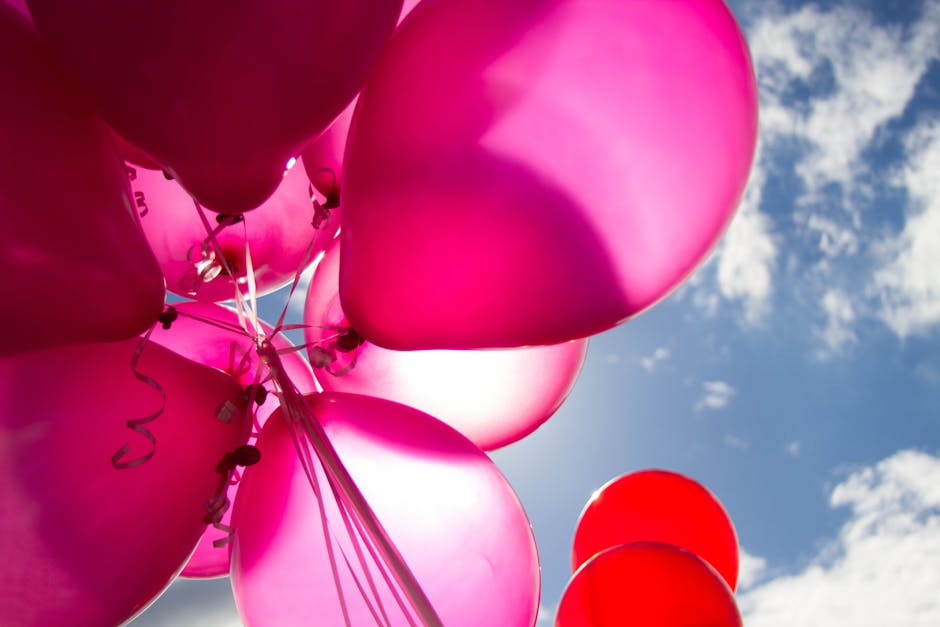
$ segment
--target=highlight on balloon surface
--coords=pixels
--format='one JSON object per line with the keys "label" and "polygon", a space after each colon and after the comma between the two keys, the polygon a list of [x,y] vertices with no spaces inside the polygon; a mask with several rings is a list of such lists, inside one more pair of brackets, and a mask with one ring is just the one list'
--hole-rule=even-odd
{"label": "highlight on balloon surface", "polygon": [[[184,302],[173,304],[173,311],[176,318],[164,328],[156,328],[151,337],[153,342],[199,364],[223,371],[235,379],[249,394],[249,409],[256,427],[261,428],[278,406],[277,391],[271,379],[269,367],[260,360],[255,349],[255,338],[240,328],[238,314],[233,309],[210,303]],[[185,577],[204,578],[226,575],[229,571],[229,542],[232,509],[227,507],[218,520],[219,525],[208,525],[195,550],[180,574]],[[316,392],[316,385],[309,364],[284,335],[276,334],[269,324],[261,322],[259,329],[277,349],[284,352],[281,363],[290,379],[302,393]],[[234,502],[238,487],[234,482],[223,493],[229,506]],[[254,444],[254,436],[246,442]]]}
{"label": "highlight on balloon surface", "polygon": [[363,339],[349,324],[343,312],[338,293],[338,274],[341,261],[340,248],[337,241],[318,264],[307,292],[304,318],[307,349],[319,383],[324,390],[362,394],[399,402],[430,414],[455,428],[484,450],[499,448],[525,437],[546,421],[560,406],[573,387],[587,351],[587,339],[573,340],[559,345],[520,349],[477,351],[438,350],[434,351],[393,351],[381,348]]}
{"label": "highlight on balloon surface", "polygon": [[553,344],[603,331],[642,311],[671,291],[708,254],[732,216],[745,186],[755,148],[757,125],[757,88],[745,40],[729,9],[719,0],[656,2],[434,0],[420,3],[401,24],[360,93],[344,158],[344,226],[340,291],[346,313],[355,328],[374,344],[393,349],[474,348]]}
{"label": "highlight on balloon surface", "polygon": [[341,210],[335,206],[327,208],[311,194],[311,185],[302,167],[288,169],[276,191],[260,208],[240,216],[223,216],[198,210],[190,197],[175,181],[166,179],[162,172],[128,166],[128,172],[143,230],[160,264],[171,292],[202,301],[221,301],[234,299],[236,291],[247,294],[250,268],[256,294],[264,295],[288,283],[321,252],[330,244],[339,229]]}
{"label": "highlight on balloon surface", "polygon": [[[162,309],[165,294],[160,270],[130,211],[129,194],[121,163],[110,140],[110,132],[61,75],[26,18],[15,7],[0,2],[0,118],[4,119],[0,140],[0,279],[11,297],[2,310],[6,332],[0,335],[0,355],[74,342],[111,341],[133,337],[152,325]],[[63,313],[63,303],[68,303],[67,315]]]}
{"label": "highlight on balloon surface", "polygon": [[311,0],[303,3],[286,0],[252,0],[234,5],[216,0],[193,3],[188,0],[142,0],[131,3],[109,0],[92,3],[65,3],[54,0],[26,0],[34,22],[70,79],[95,103],[106,123],[161,164],[204,206],[220,213],[237,214],[258,207],[278,186],[286,163],[317,135],[350,103],[396,24],[403,0]]}
{"label": "highlight on balloon surface", "polygon": [[645,627],[742,627],[743,623],[732,592],[720,575],[706,562],[691,552],[669,544],[641,542],[616,546],[599,553],[586,562],[576,571],[563,594],[556,613],[555,627],[622,627],[628,625],[641,625]]}
{"label": "highlight on balloon surface", "polygon": [[184,358],[150,342],[141,351],[139,338],[113,343],[80,344],[0,358],[0,556],[0,616],[5,626],[46,625],[119,625],[146,607],[179,572],[204,530],[207,506],[221,479],[216,467],[225,454],[243,444],[248,433],[243,388],[230,376]]}
{"label": "highlight on balloon surface", "polygon": [[[416,410],[384,400],[350,394],[328,393],[306,396],[306,404],[320,422],[352,476],[430,600],[442,624],[451,627],[490,625],[533,625],[537,614],[540,583],[538,558],[531,527],[512,489],[490,459],[454,429]],[[409,625],[389,583],[390,575],[369,559],[369,545],[346,534],[349,522],[331,496],[317,501],[293,442],[282,409],[270,418],[257,443],[264,462],[247,469],[235,504],[232,561],[233,588],[240,614],[248,625],[369,625],[386,618],[390,625]],[[329,494],[328,481],[320,467],[310,471],[323,494]]]}
{"label": "highlight on balloon surface", "polygon": [[595,492],[580,516],[573,539],[572,570],[576,570],[597,553],[614,546],[641,541],[669,543],[683,548],[706,560],[722,577],[733,592],[737,584],[739,561],[738,541],[731,518],[716,497],[700,483],[679,473],[663,470],[645,470],[628,474],[613,480]]}

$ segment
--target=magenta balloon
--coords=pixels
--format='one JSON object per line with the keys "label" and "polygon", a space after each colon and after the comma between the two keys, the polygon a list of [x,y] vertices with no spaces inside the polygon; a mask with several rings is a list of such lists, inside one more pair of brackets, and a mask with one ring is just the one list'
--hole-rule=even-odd
{"label": "magenta balloon", "polygon": [[339,115],[330,128],[313,142],[307,146],[301,154],[301,160],[308,177],[316,189],[329,199],[332,194],[339,198],[343,156],[349,128],[356,102],[355,98],[352,103]]}
{"label": "magenta balloon", "polygon": [[757,93],[748,48],[732,15],[721,0],[628,1],[586,0],[426,0],[418,5],[397,30],[360,95],[345,154],[343,248],[340,289],[345,310],[355,327],[376,344],[397,349],[505,347],[556,343],[602,331],[647,308],[675,287],[709,251],[731,218],[745,185],[756,143]]}
{"label": "magenta balloon", "polygon": [[[179,316],[168,329],[157,328],[152,337],[154,342],[200,364],[224,371],[246,387],[266,378],[270,371],[263,364],[259,371],[259,362],[253,341],[247,334],[218,326],[238,327],[238,318],[235,310],[209,303],[186,302],[174,304]],[[202,578],[222,576],[229,573],[229,545],[214,546],[214,541],[226,538],[226,531],[210,525],[205,531],[181,575],[187,577]],[[301,356],[301,352],[284,352],[281,361],[289,377],[303,394],[317,390],[310,366]],[[256,419],[260,427],[279,405],[271,381],[263,385],[269,391],[262,404],[257,407]],[[289,349],[293,346],[285,336],[274,333],[269,324],[261,323],[265,333],[278,349]],[[226,493],[229,503],[233,503],[239,486],[231,485]],[[230,526],[231,514],[231,508],[221,518],[222,525]]]}
{"label": "magenta balloon", "polygon": [[[558,345],[521,349],[477,351],[390,351],[368,342],[347,344],[351,338],[358,338],[345,318],[338,296],[339,247],[337,242],[318,265],[308,290],[304,317],[306,340],[311,363],[320,366],[316,370],[317,378],[324,390],[369,395],[402,403],[430,414],[452,426],[486,451],[512,443],[531,433],[555,412],[573,387],[586,353],[587,340],[574,340]],[[332,363],[323,362],[326,356],[336,357]]]}
{"label": "magenta balloon", "polygon": [[[417,579],[444,624],[449,627],[530,626],[536,621],[540,583],[537,553],[529,522],[509,485],[488,457],[450,427],[416,410],[386,401],[363,396],[330,393],[307,396],[309,407],[322,424],[349,471]],[[233,589],[242,618],[251,626],[340,625],[344,624],[326,550],[318,506],[296,454],[283,417],[279,411],[272,416],[259,439],[262,461],[248,470],[240,490],[233,518],[236,530],[232,554]],[[375,623],[361,598],[342,556],[337,550],[338,569],[353,626]],[[392,625],[406,625],[379,574],[372,573],[384,593],[383,602]],[[339,538],[345,528],[331,499],[325,501],[333,535]],[[350,542],[342,540],[347,557],[359,566]],[[318,471],[324,491],[329,491],[323,475]]]}
{"label": "magenta balloon", "polygon": [[153,421],[141,426],[153,433],[156,443],[152,459],[121,471],[112,466],[112,456],[127,443],[132,447],[123,461],[131,462],[151,450],[147,438],[124,425],[128,420],[145,418],[160,409],[161,397],[155,388],[136,378],[130,364],[141,340],[134,339],[116,343],[86,344],[39,351],[0,360],[0,556],[0,616],[5,627],[44,625],[118,625],[140,611],[166,586],[182,566],[203,531],[207,504],[220,484],[216,466],[227,452],[242,444],[247,433],[242,389],[231,377],[185,359],[152,343],[143,348],[137,372],[156,381],[166,394],[166,409]]}
{"label": "magenta balloon", "polygon": [[0,4],[0,118],[4,121],[0,137],[0,283],[11,297],[2,314],[7,331],[0,340],[0,355],[70,342],[107,341],[133,337],[155,322],[163,307],[164,293],[162,274],[132,215],[124,168],[110,141],[110,133],[64,82],[26,18],[8,4]]}
{"label": "magenta balloon", "polygon": [[[247,294],[246,232],[258,295],[268,293],[289,282],[333,240],[339,227],[339,209],[316,208],[311,202],[310,183],[301,167],[293,167],[287,172],[279,188],[260,208],[243,216],[245,221],[222,228],[215,236],[225,258],[234,271],[234,276],[223,271],[221,264],[210,259],[204,264],[216,272],[201,273],[203,260],[216,254],[207,239],[207,228],[191,198],[175,181],[167,180],[162,172],[138,168],[128,169],[143,229],[166,277],[168,290],[203,301],[220,301],[234,299],[236,289]],[[219,227],[215,213],[203,212],[213,229]]]}
{"label": "magenta balloon", "polygon": [[353,98],[395,25],[401,8],[401,0],[254,0],[239,2],[175,0],[102,0],[87,4],[54,0],[26,0],[38,28],[70,76],[92,97],[104,117],[120,134],[165,165],[190,193],[208,208],[225,213],[240,213],[260,205],[277,187],[287,161],[332,121]]}

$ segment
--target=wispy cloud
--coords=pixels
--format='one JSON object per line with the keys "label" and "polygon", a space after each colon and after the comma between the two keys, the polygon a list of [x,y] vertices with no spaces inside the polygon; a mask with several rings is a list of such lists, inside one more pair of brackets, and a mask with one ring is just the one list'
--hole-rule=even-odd
{"label": "wispy cloud", "polygon": [[777,246],[773,238],[770,218],[759,210],[765,176],[759,160],[752,173],[750,182],[739,210],[728,229],[716,253],[717,260],[716,275],[719,292],[724,299],[741,304],[743,311],[743,320],[750,325],[757,325],[769,310],[773,289],[773,272],[777,256]]}
{"label": "wispy cloud", "polygon": [[[852,514],[834,539],[821,546],[817,558],[801,572],[776,577],[745,590],[738,598],[748,627],[805,627],[823,625],[862,627],[885,625],[904,627],[925,627],[940,624],[940,504],[940,458],[919,451],[901,451],[873,466],[858,470],[832,490],[829,504],[834,508],[849,507]],[[756,572],[766,572],[766,561],[762,561]]]}
{"label": "wispy cloud", "polygon": [[704,381],[702,388],[702,395],[695,405],[695,409],[698,411],[705,409],[717,410],[726,407],[736,392],[734,388],[726,382],[718,380],[712,381]]}
{"label": "wispy cloud", "polygon": [[[752,26],[750,40],[761,87],[763,128],[767,136],[797,140],[806,152],[796,168],[811,198],[829,183],[850,185],[864,167],[862,153],[885,123],[899,116],[914,96],[916,86],[938,52],[940,5],[928,2],[925,15],[910,29],[876,23],[872,13],[846,4],[825,10],[811,4],[791,13],[782,14],[771,3],[766,14]],[[812,95],[794,101],[794,94],[802,90]]]}
{"label": "wispy cloud", "polygon": [[766,575],[767,571],[767,561],[765,558],[758,556],[752,554],[742,548],[739,553],[739,567],[738,584],[737,589],[739,593],[747,590],[752,587]]}
{"label": "wispy cloud", "polygon": [[839,354],[845,350],[849,345],[857,343],[858,339],[853,329],[856,319],[856,312],[851,298],[843,291],[836,289],[829,289],[823,295],[821,301],[826,320],[825,327],[816,329],[816,335],[822,342],[822,346],[816,352],[817,358],[826,359]]}
{"label": "wispy cloud", "polygon": [[640,358],[640,365],[648,372],[653,372],[664,362],[670,357],[670,352],[668,348],[664,347],[657,347],[651,355]]}
{"label": "wispy cloud", "polygon": [[910,197],[912,208],[901,233],[884,243],[884,261],[875,273],[873,285],[881,300],[880,315],[887,325],[901,338],[927,332],[940,323],[940,119],[935,119],[917,128],[908,138],[907,146],[909,157],[907,164],[898,180],[905,187]]}

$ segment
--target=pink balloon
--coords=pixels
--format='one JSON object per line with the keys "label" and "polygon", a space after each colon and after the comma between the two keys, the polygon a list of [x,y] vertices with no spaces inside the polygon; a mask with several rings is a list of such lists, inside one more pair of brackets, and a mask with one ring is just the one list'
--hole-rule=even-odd
{"label": "pink balloon", "polygon": [[338,231],[340,212],[338,208],[328,209],[311,201],[310,183],[301,167],[293,167],[286,174],[276,192],[257,210],[243,216],[243,221],[222,227],[215,213],[203,212],[211,229],[221,229],[213,236],[235,275],[228,274],[219,260],[205,223],[189,195],[175,181],[166,179],[162,172],[130,167],[129,172],[143,230],[159,261],[171,292],[203,301],[221,301],[235,298],[236,289],[247,294],[248,264],[246,254],[246,233],[258,295],[266,294],[286,284],[330,244]]}
{"label": "pink balloon", "polygon": [[[382,400],[361,396],[329,393],[306,397],[311,410],[323,426],[356,483],[416,577],[442,621],[447,627],[464,627],[533,625],[536,619],[540,582],[536,549],[528,521],[508,483],[488,457],[450,427],[414,409]],[[259,439],[262,461],[247,471],[235,507],[234,520],[236,531],[232,555],[233,587],[240,613],[249,626],[340,625],[344,623],[326,549],[318,505],[300,465],[284,419],[279,412],[272,416]],[[363,602],[340,551],[334,549],[351,625],[373,624],[375,620]],[[331,530],[351,563],[358,569],[358,561],[332,499],[324,500]],[[373,572],[391,625],[407,625],[380,575]],[[329,493],[323,472],[317,471],[324,490]],[[358,578],[367,586],[360,569]]]}
{"label": "pink balloon", "polygon": [[400,26],[360,94],[345,154],[343,248],[340,289],[346,313],[357,330],[380,346],[397,349],[505,347],[554,343],[603,331],[650,306],[676,286],[710,250],[729,221],[745,185],[756,143],[757,92],[748,49],[733,16],[721,0],[678,0],[667,2],[580,0],[424,0]]}
{"label": "pink balloon", "polygon": [[154,323],[163,308],[164,292],[161,272],[138,228],[130,203],[124,169],[110,141],[109,131],[67,86],[26,19],[12,7],[0,3],[0,119],[4,120],[0,140],[0,283],[12,297],[3,310],[5,332],[0,340],[0,355],[70,342],[107,341],[133,337]]}
{"label": "pink balloon", "polygon": [[390,351],[363,340],[350,326],[342,310],[338,295],[339,247],[336,243],[319,263],[308,290],[304,318],[306,339],[311,362],[315,367],[318,381],[325,390],[369,395],[402,403],[430,414],[452,426],[486,451],[512,443],[531,433],[556,411],[572,388],[582,365],[587,348],[587,340],[575,340],[558,345],[523,349],[476,351]]}
{"label": "pink balloon", "polygon": [[[130,366],[140,342],[139,338],[116,343],[86,344],[39,351],[0,360],[0,556],[0,616],[5,627],[28,625],[118,625],[143,609],[170,582],[190,554],[204,528],[208,502],[217,491],[221,477],[215,469],[226,453],[241,445],[247,436],[243,390],[230,376],[192,362],[151,343],[142,350],[136,372]],[[144,419],[161,409],[161,394],[143,379],[150,377],[165,392],[165,409],[152,421],[136,425],[154,435],[154,448],[143,433],[128,428],[126,421]],[[132,466],[121,470],[111,465],[113,456],[126,444],[131,447],[119,461]]]}
{"label": "pink balloon", "polygon": [[317,190],[326,197],[328,203],[340,201],[340,183],[342,171],[342,164],[348,132],[356,102],[355,98],[352,103],[339,115],[330,128],[305,148],[301,155],[303,165],[309,179]]}
{"label": "pink balloon", "polygon": [[72,79],[91,95],[107,122],[124,137],[165,165],[189,192],[208,208],[233,215],[258,206],[278,187],[287,159],[298,155],[304,144],[327,127],[355,95],[398,19],[402,0],[254,0],[242,2],[171,0],[103,0],[92,3],[26,0],[38,28]]}
{"label": "pink balloon", "polygon": [[[151,336],[154,342],[200,364],[226,372],[246,388],[268,378],[269,370],[263,363],[260,368],[254,342],[245,332],[229,329],[238,327],[238,315],[233,309],[207,303],[186,302],[173,305],[179,316],[168,329],[157,328]],[[215,542],[224,539],[228,534],[224,529],[208,526],[181,574],[186,577],[204,578],[222,576],[229,572],[229,545],[215,546]],[[280,359],[288,376],[302,393],[316,392],[316,386],[310,366],[302,357],[300,352],[285,352]],[[257,425],[261,427],[278,406],[278,400],[270,381],[263,383],[267,391],[260,405],[253,405]],[[280,334],[275,334],[270,326],[262,322],[263,330],[277,348],[287,351],[293,347],[287,338]],[[238,484],[229,486],[226,494],[229,504],[233,503],[238,489]],[[220,521],[223,526],[230,526],[231,509],[227,509]]]}

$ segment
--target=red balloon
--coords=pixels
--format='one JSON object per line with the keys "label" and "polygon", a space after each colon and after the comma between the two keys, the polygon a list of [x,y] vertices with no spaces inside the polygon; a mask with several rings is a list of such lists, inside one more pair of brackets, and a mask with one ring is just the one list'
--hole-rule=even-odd
{"label": "red balloon", "polygon": [[89,3],[54,0],[26,0],[36,25],[70,76],[93,99],[105,120],[119,133],[161,163],[206,207],[224,213],[240,213],[260,205],[277,187],[288,159],[297,156],[304,144],[324,130],[354,97],[399,17],[402,0],[250,0],[241,2],[174,0],[101,0]]}
{"label": "red balloon", "polygon": [[[203,532],[208,504],[225,478],[217,472],[217,464],[246,440],[247,426],[243,388],[226,374],[195,363],[157,345],[148,342],[133,369],[139,338],[116,343],[84,344],[32,352],[0,360],[0,621],[6,627],[49,625],[119,625],[137,613],[165,588],[183,565]],[[115,454],[129,446],[117,463],[129,465],[122,469],[114,467]]]}
{"label": "red balloon", "polygon": [[622,627],[626,626],[659,627],[742,627],[743,623],[732,593],[722,578],[702,559],[690,552],[668,544],[654,543],[634,543],[610,548],[589,560],[574,574],[561,599],[556,615],[555,627]]}
{"label": "red balloon", "polygon": [[[226,372],[246,387],[262,381],[267,392],[263,397],[255,396],[253,406],[258,427],[262,426],[279,405],[272,381],[266,381],[270,369],[262,364],[259,370],[259,360],[253,339],[244,332],[229,329],[238,328],[238,318],[235,310],[209,303],[186,302],[173,305],[179,316],[168,329],[157,328],[151,337],[154,342],[200,364]],[[225,529],[209,525],[181,574],[186,577],[203,578],[222,576],[229,573],[229,545],[215,546],[216,541],[224,539],[228,534]],[[302,357],[302,351],[284,352],[280,361],[291,380],[302,393],[316,392],[316,385],[309,365]],[[287,351],[293,347],[284,335],[274,334],[270,326],[261,322],[263,331],[277,349]],[[235,502],[238,484],[229,486],[226,493],[229,505]],[[230,526],[232,510],[230,506],[219,521],[224,526]]]}
{"label": "red balloon", "polygon": [[26,19],[12,7],[0,3],[0,231],[0,283],[10,297],[3,314],[5,332],[0,340],[0,355],[69,342],[109,341],[133,337],[153,324],[161,312],[165,295],[162,274],[140,231],[131,207],[124,168],[111,142],[110,132],[69,88]]}
{"label": "red balloon", "polygon": [[398,350],[508,347],[553,344],[603,331],[644,310],[669,293],[706,256],[730,220],[746,183],[756,142],[758,93],[746,43],[732,14],[720,0],[623,1],[597,0],[422,0],[398,28],[360,94],[344,158],[343,260],[339,285],[344,308],[355,328],[376,345]]}
{"label": "red balloon", "polygon": [[573,542],[572,569],[575,570],[597,553],[614,546],[641,541],[669,543],[687,549],[707,561],[725,580],[731,589],[735,589],[738,575],[739,547],[731,519],[717,498],[701,484],[678,473],[662,470],[646,470],[623,476],[608,483],[594,494],[578,521]]}
{"label": "red balloon", "polygon": [[[175,181],[166,179],[162,172],[138,168],[128,168],[142,227],[166,277],[167,287],[173,293],[203,301],[223,301],[235,298],[236,290],[244,294],[248,291],[248,265],[246,241],[250,251],[256,293],[264,296],[288,283],[334,240],[340,224],[340,211],[338,207],[327,208],[311,201],[310,182],[301,167],[295,166],[286,172],[279,187],[258,209],[242,216],[238,222],[225,226],[218,222],[216,213],[202,212],[214,233],[213,240],[208,238],[207,226],[187,192]],[[219,259],[214,243],[217,243],[231,274]]]}

